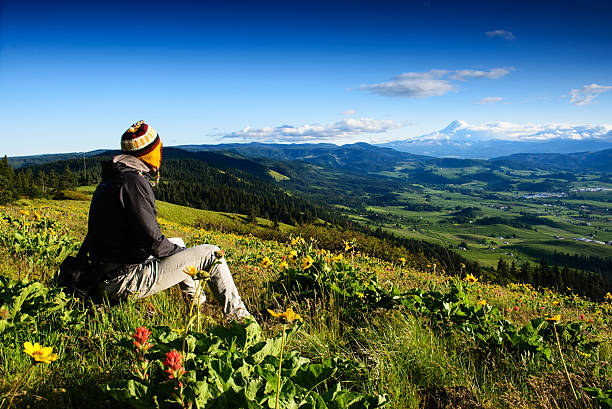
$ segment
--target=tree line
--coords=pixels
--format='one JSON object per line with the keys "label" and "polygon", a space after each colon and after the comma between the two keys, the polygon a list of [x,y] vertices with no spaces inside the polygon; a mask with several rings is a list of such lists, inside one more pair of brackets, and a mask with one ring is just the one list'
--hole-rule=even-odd
{"label": "tree line", "polygon": [[[520,282],[562,290],[569,286],[576,293],[598,300],[611,288],[612,282],[611,260],[593,256],[574,255],[559,253],[544,258],[540,264],[535,266],[527,262],[517,266],[514,262],[509,264],[500,258],[497,268],[482,267],[477,261],[469,260],[444,246],[422,240],[399,237],[379,227],[375,229],[351,221],[326,205],[311,201],[298,194],[289,194],[268,181],[239,170],[220,170],[196,159],[165,159],[162,171],[162,182],[154,188],[157,199],[173,203],[208,210],[246,214],[252,222],[258,217],[294,225],[308,224],[322,220],[345,230],[359,232],[405,249],[411,253],[440,261],[439,268],[454,272],[461,271],[477,275],[488,281],[500,283]],[[9,165],[6,155],[0,162],[0,204],[6,204],[20,197],[54,197],[64,190],[73,189],[80,185],[91,185],[101,181],[101,161],[110,159],[110,155],[58,161],[16,170]]]}
{"label": "tree line", "polygon": [[537,265],[533,265],[527,262],[517,265],[514,261],[510,263],[500,258],[495,271],[495,276],[491,280],[501,284],[516,283],[529,283],[536,287],[540,287],[553,288],[562,293],[570,291],[580,295],[588,297],[595,300],[602,300],[606,293],[611,291],[612,282],[609,269],[600,273],[590,271],[569,268],[567,264],[561,267],[557,265],[549,265],[547,261],[543,260]]}
{"label": "tree line", "polygon": [[[307,199],[300,195],[292,195],[264,180],[243,171],[230,169],[223,170],[213,167],[202,161],[194,159],[165,159],[161,171],[161,183],[154,188],[156,199],[200,209],[246,214],[252,222],[258,216],[278,223],[297,224],[311,223],[323,220],[329,223],[341,223],[344,219],[339,213],[332,210],[327,206]],[[9,165],[6,157],[0,161],[0,203],[7,203],[21,196],[34,197],[54,197],[64,190],[74,189],[78,186],[97,184],[101,181],[101,163],[106,160],[110,160],[111,156],[103,155],[89,158],[57,161],[20,169],[16,171]]]}
{"label": "tree line", "polygon": [[52,197],[57,193],[63,190],[74,189],[79,183],[79,175],[74,173],[69,166],[65,165],[62,170],[51,169],[47,171],[43,170],[34,170],[31,168],[27,168],[16,171],[9,165],[7,157],[5,155],[0,161],[0,204],[6,204],[21,197],[31,197],[35,198],[46,197]]}
{"label": "tree line", "polygon": [[212,167],[201,161],[193,159],[169,159],[164,161],[162,181],[154,190],[157,199],[202,209],[247,214],[251,220],[255,216],[289,224],[299,224],[316,222],[320,219],[332,223],[341,223],[344,218],[338,213],[325,206],[307,199],[301,196],[291,195],[269,182],[242,171],[234,170],[221,170]]}

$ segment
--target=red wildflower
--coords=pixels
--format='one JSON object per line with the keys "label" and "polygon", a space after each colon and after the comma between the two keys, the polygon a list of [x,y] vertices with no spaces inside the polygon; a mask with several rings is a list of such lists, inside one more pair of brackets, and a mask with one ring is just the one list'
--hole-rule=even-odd
{"label": "red wildflower", "polygon": [[169,374],[169,379],[175,379],[173,378],[179,379],[185,372],[182,362],[182,355],[178,350],[173,350],[165,354],[167,358],[163,361],[163,365],[169,368],[165,372]]}
{"label": "red wildflower", "polygon": [[151,332],[145,327],[139,327],[135,329],[135,333],[130,336],[134,339],[134,346],[138,349],[142,351],[146,351],[152,347],[152,344],[148,342]]}
{"label": "red wildflower", "polygon": [[516,305],[514,308],[515,311],[518,311],[519,309],[518,305],[517,307]]}
{"label": "red wildflower", "polygon": [[583,320],[585,319],[585,315],[584,314],[580,314],[580,319]]}

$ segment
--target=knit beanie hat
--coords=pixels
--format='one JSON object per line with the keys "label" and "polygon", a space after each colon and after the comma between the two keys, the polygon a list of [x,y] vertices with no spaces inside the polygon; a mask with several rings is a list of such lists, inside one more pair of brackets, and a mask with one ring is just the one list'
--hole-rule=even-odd
{"label": "knit beanie hat", "polygon": [[121,151],[125,154],[131,155],[136,157],[151,167],[159,168],[161,164],[162,154],[162,144],[158,134],[155,130],[143,121],[139,121],[134,124],[122,135],[121,142]]}

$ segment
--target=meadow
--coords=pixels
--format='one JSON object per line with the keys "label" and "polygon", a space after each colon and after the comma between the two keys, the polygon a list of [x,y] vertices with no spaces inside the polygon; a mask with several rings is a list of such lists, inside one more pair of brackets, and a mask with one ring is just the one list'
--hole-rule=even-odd
{"label": "meadow", "polygon": [[[586,300],[568,290],[562,294],[524,284],[496,285],[465,273],[460,265],[456,271],[443,271],[436,262],[410,253],[372,254],[351,238],[308,237],[309,228],[280,225],[276,234],[270,221],[257,218],[257,225],[247,224],[247,216],[211,212],[158,202],[158,218],[163,232],[169,237],[183,237],[188,245],[211,243],[222,247],[240,292],[255,319],[239,323],[226,322],[208,289],[206,313],[196,313],[176,288],[143,300],[133,300],[111,307],[81,303],[57,287],[53,278],[62,257],[75,253],[86,232],[88,197],[86,189],[71,200],[21,200],[0,210],[0,372],[0,407],[91,408],[155,407],[244,408],[612,408],[612,294],[600,302]],[[485,231],[465,231],[462,240],[481,236],[494,241]],[[205,279],[207,272],[195,272]]]}
{"label": "meadow", "polygon": [[[353,212],[348,215],[355,221],[384,229],[399,236],[426,240],[459,250],[460,254],[485,266],[495,267],[500,257],[509,263],[536,262],[561,252],[570,254],[608,258],[612,256],[612,206],[612,190],[594,191],[579,191],[596,187],[608,189],[612,188],[606,177],[596,173],[583,172],[570,175],[553,171],[513,169],[502,167],[501,171],[493,171],[484,167],[434,168],[429,169],[430,174],[441,179],[427,184],[414,183],[406,169],[400,167],[397,172],[388,175],[407,182],[405,187],[396,191],[396,203],[369,205],[366,213]],[[606,244],[575,240],[580,238],[602,242]]]}

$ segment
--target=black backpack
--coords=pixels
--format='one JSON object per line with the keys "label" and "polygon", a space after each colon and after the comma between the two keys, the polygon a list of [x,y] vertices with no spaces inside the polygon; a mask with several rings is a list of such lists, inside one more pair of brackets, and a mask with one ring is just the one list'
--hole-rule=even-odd
{"label": "black backpack", "polygon": [[93,279],[92,268],[88,262],[80,260],[76,257],[72,256],[67,256],[61,264],[57,276],[57,284],[65,290],[68,294],[72,294],[74,297],[84,301],[92,301],[99,304],[101,297],[97,294],[96,289],[97,280]]}

